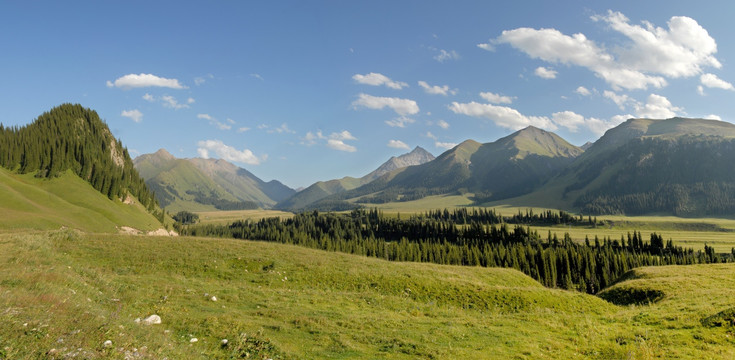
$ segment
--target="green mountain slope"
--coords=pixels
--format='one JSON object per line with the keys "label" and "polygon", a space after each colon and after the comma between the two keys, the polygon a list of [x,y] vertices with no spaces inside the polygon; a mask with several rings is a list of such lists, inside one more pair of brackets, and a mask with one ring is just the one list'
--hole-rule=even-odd
{"label": "green mountain slope", "polygon": [[559,176],[551,180],[537,192],[518,200],[529,202],[539,201],[535,205],[577,209],[586,214],[630,214],[663,213],[684,216],[719,215],[731,215],[735,210],[735,169],[731,166],[735,160],[735,125],[726,122],[711,120],[674,118],[665,120],[632,119],[607,132]]}
{"label": "green mountain slope", "polygon": [[19,228],[50,229],[64,226],[94,232],[114,232],[123,225],[141,230],[152,230],[161,227],[161,223],[155,219],[162,215],[153,196],[135,169],[126,149],[111,133],[108,127],[95,112],[80,105],[64,104],[43,114],[29,124],[22,127],[6,128],[0,124],[0,208],[3,216],[0,220],[0,228]]}
{"label": "green mountain slope", "polygon": [[272,206],[277,202],[293,194],[295,191],[276,181],[264,182],[251,173],[224,160],[206,159],[178,159],[163,149],[155,153],[142,155],[134,159],[134,164],[150,188],[154,190],[160,203],[170,211],[174,212],[183,210],[199,211],[249,209]]}
{"label": "green mountain slope", "polygon": [[434,160],[434,156],[422,148],[417,146],[410,152],[397,157],[392,157],[372,172],[360,178],[346,177],[339,179],[317,182],[279,203],[276,207],[280,209],[292,210],[299,210],[307,208],[332,195],[339,194],[369,183],[393,171],[411,166],[423,164]]}
{"label": "green mountain slope", "polygon": [[89,183],[81,179],[69,170],[51,179],[37,178],[30,174],[19,174],[0,168],[0,222],[0,229],[32,229],[43,230],[67,227],[84,231],[114,233],[124,226],[146,231],[161,228],[161,223],[138,202],[131,197],[127,203],[111,200],[92,187]]}
{"label": "green mountain slope", "polygon": [[357,201],[368,203],[378,203],[413,200],[432,195],[466,192],[475,193],[475,197],[484,201],[509,197],[529,192],[541,184],[543,180],[555,175],[582,153],[581,149],[570,144],[555,134],[532,127],[528,127],[491,143],[481,144],[472,140],[468,140],[447,151],[432,161],[422,165],[408,168],[403,171],[388,174],[372,183],[344,194],[343,198],[364,197]]}

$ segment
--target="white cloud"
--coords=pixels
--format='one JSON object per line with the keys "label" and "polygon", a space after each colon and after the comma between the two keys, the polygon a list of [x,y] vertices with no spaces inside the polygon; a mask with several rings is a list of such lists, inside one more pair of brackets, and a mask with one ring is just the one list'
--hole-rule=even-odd
{"label": "white cloud", "polygon": [[390,126],[393,127],[405,128],[406,124],[410,124],[415,122],[415,120],[407,117],[405,116],[400,116],[400,117],[392,119],[393,120],[386,120],[385,123]]}
{"label": "white cloud", "polygon": [[645,105],[639,103],[634,105],[638,117],[654,119],[665,119],[674,117],[683,109],[673,106],[671,103],[666,97],[655,94],[650,94]]}
{"label": "white cloud", "polygon": [[535,69],[534,73],[535,75],[544,79],[555,79],[558,72],[554,70],[549,68],[543,67],[539,67]]}
{"label": "white cloud", "polygon": [[513,102],[513,98],[508,96],[505,96],[497,94],[490,92],[482,92],[478,95],[484,99],[489,102],[495,104],[510,104]]}
{"label": "white cloud", "polygon": [[721,89],[734,91],[735,89],[732,84],[721,79],[715,75],[710,73],[707,73],[700,76],[700,80],[703,85],[709,88],[717,88]]}
{"label": "white cloud", "polygon": [[208,80],[206,79],[212,79],[215,77],[211,74],[207,74],[207,76],[205,77],[198,77],[194,78],[194,81],[195,85],[199,86],[203,84]]}
{"label": "white cloud", "polygon": [[463,103],[453,102],[448,108],[455,113],[476,117],[491,119],[496,125],[513,130],[518,130],[526,127],[530,125],[541,128],[551,130],[556,130],[557,126],[547,117],[531,116],[525,116],[515,109],[503,106],[499,106],[488,104],[482,104],[474,102],[468,103]]}
{"label": "white cloud", "polygon": [[702,85],[698,85],[697,88],[697,93],[702,96],[705,96],[706,95],[704,91],[704,87]]}
{"label": "white cloud", "polygon": [[210,153],[214,152],[219,158],[232,162],[254,165],[259,165],[266,157],[265,155],[260,158],[254,155],[252,151],[248,149],[244,149],[240,151],[233,147],[229,146],[218,140],[205,140],[198,142],[198,149],[197,149],[199,156],[206,159],[210,157]]}
{"label": "white cloud", "polygon": [[556,124],[560,125],[567,128],[572,132],[577,132],[579,127],[585,124],[585,120],[584,116],[575,113],[571,111],[564,111],[562,112],[557,112],[552,114],[552,121]]}
{"label": "white cloud", "polygon": [[329,137],[330,139],[341,140],[357,140],[357,138],[352,135],[349,131],[345,130],[341,131],[343,132],[329,134],[331,135]]}
{"label": "white cloud", "polygon": [[245,132],[250,130],[250,128],[248,127],[241,127],[237,129],[237,132],[240,133]]}
{"label": "white cloud", "polygon": [[220,122],[216,119],[208,114],[197,114],[197,118],[201,119],[208,120],[208,122],[216,127],[221,130],[229,130],[233,127],[230,125]]}
{"label": "white cloud", "polygon": [[399,149],[410,149],[410,147],[405,143],[399,140],[389,140],[388,144],[386,145],[389,147]]}
{"label": "white cloud", "polygon": [[142,98],[147,101],[150,102],[155,102],[155,97],[152,95],[148,93],[145,93]]}
{"label": "white cloud", "polygon": [[189,108],[189,105],[180,103],[172,96],[168,95],[165,95],[160,98],[162,102],[164,107],[172,108],[177,110],[183,108]]}
{"label": "white cloud", "polygon": [[178,79],[169,79],[150,74],[140,73],[142,74],[131,74],[125,75],[117,79],[113,82],[107,80],[107,87],[115,87],[125,89],[148,87],[164,87],[174,89],[186,89],[187,87],[179,83]]}
{"label": "white cloud", "polygon": [[191,104],[195,103],[195,99],[191,97],[190,96],[187,100],[188,105],[189,104]]}
{"label": "white cloud", "polygon": [[441,95],[446,96],[449,94],[455,95],[458,90],[450,90],[449,86],[447,85],[440,86],[436,85],[432,86],[427,83],[428,82],[422,81],[418,81],[419,86],[423,88],[426,93],[436,95]]}
{"label": "white cloud", "polygon": [[612,47],[614,55],[582,34],[565,35],[555,29],[541,29],[521,28],[503,31],[499,37],[490,42],[497,43],[506,43],[534,58],[538,58],[547,62],[585,67],[610,84],[614,90],[625,89],[646,89],[650,86],[659,88],[668,85],[663,76],[671,78],[688,77],[702,73],[702,68],[708,66],[720,68],[722,64],[713,56],[717,51],[715,40],[693,19],[686,17],[671,17],[667,24],[669,29],[657,27],[648,22],[643,22],[643,26],[629,24],[629,19],[619,12],[608,11],[607,15],[592,16],[592,20],[605,22],[613,30],[625,36],[623,43]]}
{"label": "white cloud", "polygon": [[138,123],[142,121],[143,114],[139,111],[139,110],[136,109],[132,110],[125,110],[121,112],[121,116],[129,118],[135,122]]}
{"label": "white cloud", "polygon": [[437,123],[437,126],[441,127],[441,128],[446,130],[447,129],[450,127],[450,124],[443,120],[439,120]]}
{"label": "white cloud", "polygon": [[458,145],[457,143],[447,142],[443,142],[435,141],[434,145],[438,148],[449,149],[456,147]]}
{"label": "white cloud", "polygon": [[481,44],[477,44],[477,47],[484,50],[489,51],[494,51],[495,49],[495,47],[490,43],[479,43]]}
{"label": "white cloud", "polygon": [[327,146],[333,149],[341,151],[350,152],[354,152],[357,150],[354,146],[346,144],[341,140],[333,139],[329,139],[327,142]]}
{"label": "white cloud", "polygon": [[624,110],[627,103],[634,101],[628,97],[630,96],[624,94],[620,95],[619,95],[614,92],[607,90],[603,91],[603,96],[611,100],[622,110]]}
{"label": "white cloud", "polygon": [[447,51],[443,49],[439,49],[439,54],[435,56],[434,57],[435,60],[442,63],[448,60],[456,60],[460,59],[460,55],[454,50]]}
{"label": "white cloud", "polygon": [[587,96],[591,95],[591,94],[590,90],[589,90],[583,86],[579,86],[575,91],[575,93],[576,93],[583,96]]}
{"label": "white cloud", "polygon": [[642,26],[629,24],[629,20],[626,16],[619,12],[608,11],[608,15],[592,16],[593,20],[606,22],[613,29],[629,38],[629,43],[616,48],[619,62],[627,68],[648,72],[662,74],[671,78],[688,77],[700,74],[703,66],[722,67],[714,55],[717,51],[717,46],[715,40],[709,36],[708,32],[693,19],[683,16],[672,16],[667,23],[668,29],[657,27],[646,21],[642,22]]}
{"label": "white cloud", "polygon": [[723,119],[719,116],[714,114],[710,114],[705,116],[704,119],[717,120],[721,121]]}
{"label": "white cloud", "polygon": [[417,104],[414,100],[391,97],[377,97],[361,93],[356,101],[351,104],[356,108],[360,106],[372,109],[381,109],[388,107],[394,110],[398,115],[409,115],[419,113],[419,108]]}
{"label": "white cloud", "polygon": [[302,140],[301,144],[308,146],[310,146],[316,144],[318,139],[325,139],[325,137],[323,136],[321,131],[317,131],[316,133],[308,132],[307,133]]}
{"label": "white cloud", "polygon": [[378,73],[370,73],[365,75],[357,74],[352,77],[357,83],[375,86],[379,86],[383,85],[389,88],[399,90],[405,87],[409,87],[407,83],[403,82],[394,81],[382,74]]}
{"label": "white cloud", "polygon": [[267,129],[267,133],[271,134],[276,133],[280,134],[285,133],[295,134],[296,132],[290,129],[286,123],[283,123],[282,125],[276,128],[274,128],[270,129],[268,125],[263,124],[258,126],[258,129]]}
{"label": "white cloud", "polygon": [[250,73],[252,74],[248,74],[252,77],[261,81],[264,81],[264,79],[260,74],[254,73]]}

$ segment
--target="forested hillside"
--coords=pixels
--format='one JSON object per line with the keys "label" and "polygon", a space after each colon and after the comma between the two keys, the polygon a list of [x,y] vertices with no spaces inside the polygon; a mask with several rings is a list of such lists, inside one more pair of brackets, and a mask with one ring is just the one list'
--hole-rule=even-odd
{"label": "forested hillside", "polygon": [[110,199],[125,199],[128,194],[134,196],[151,212],[156,208],[157,202],[135,169],[127,150],[111,133],[107,125],[101,120],[96,112],[77,104],[63,104],[41,115],[34,122],[22,127],[6,127],[0,124],[0,166],[23,174],[32,173],[41,178],[55,178],[69,169]]}
{"label": "forested hillside", "polygon": [[617,214],[636,215],[654,213],[664,213],[682,216],[715,216],[732,214],[735,209],[735,169],[732,165],[735,161],[735,125],[721,121],[697,119],[672,118],[666,120],[632,119],[610,130],[584,153],[562,176],[551,181],[542,192],[551,193],[552,187],[561,188],[563,197],[573,200],[572,204],[584,214]]}

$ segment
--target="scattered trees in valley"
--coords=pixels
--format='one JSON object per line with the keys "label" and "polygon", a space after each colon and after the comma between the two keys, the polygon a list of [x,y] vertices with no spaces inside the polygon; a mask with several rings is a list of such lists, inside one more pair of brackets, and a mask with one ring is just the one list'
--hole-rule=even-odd
{"label": "scattered trees in valley", "polygon": [[[309,212],[298,214],[289,219],[269,218],[258,221],[240,221],[227,225],[209,225],[179,226],[177,230],[183,235],[228,237],[285,243],[332,251],[337,251],[398,261],[410,261],[457,265],[515,268],[527,274],[546,286],[577,290],[594,293],[611,284],[632,268],[643,266],[704,263],[730,261],[732,256],[716,254],[713,248],[705,245],[705,252],[674,246],[671,240],[665,242],[661,236],[653,232],[647,240],[638,231],[620,239],[600,238],[589,239],[583,244],[574,243],[567,234],[561,239],[549,233],[545,239],[527,226],[508,223],[508,219],[500,217],[491,210],[479,210],[472,212],[462,209],[452,212],[436,211],[406,219],[387,217],[377,210],[357,209],[348,214]],[[515,220],[552,222],[579,218],[561,212],[548,212],[541,215],[520,215]]]}

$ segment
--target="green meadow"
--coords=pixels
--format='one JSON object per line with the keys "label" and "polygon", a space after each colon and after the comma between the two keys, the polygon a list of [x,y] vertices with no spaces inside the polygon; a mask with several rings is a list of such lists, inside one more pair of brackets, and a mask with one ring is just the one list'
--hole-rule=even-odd
{"label": "green meadow", "polygon": [[[554,358],[572,359],[733,358],[735,354],[732,299],[735,294],[735,264],[646,268],[638,269],[598,297],[570,291],[546,288],[519,272],[507,269],[388,262],[383,260],[270,243],[206,238],[179,238],[113,235],[89,235],[69,229],[31,234],[7,233],[0,236],[0,323],[0,359],[74,358],[314,359],[335,358],[442,359],[450,358],[525,359]],[[161,316],[162,324],[148,325],[134,321],[155,314]]]}

